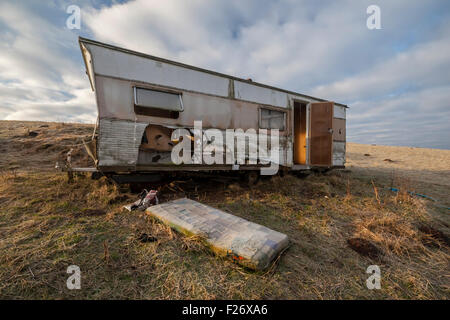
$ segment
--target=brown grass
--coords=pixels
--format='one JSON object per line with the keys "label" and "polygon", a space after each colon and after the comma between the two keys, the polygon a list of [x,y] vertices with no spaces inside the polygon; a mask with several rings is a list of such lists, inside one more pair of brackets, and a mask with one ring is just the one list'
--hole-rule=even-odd
{"label": "brown grass", "polygon": [[[48,171],[53,169],[57,161],[62,162],[66,157],[67,152],[72,148],[74,149],[72,159],[74,165],[83,167],[92,166],[93,162],[86,153],[82,144],[83,139],[88,142],[91,138],[93,129],[93,125],[85,124],[69,124],[48,122],[26,121],[0,121],[0,152],[2,155],[0,158],[0,170],[44,170]],[[34,137],[29,135],[30,131],[36,132],[37,136]]]}
{"label": "brown grass", "polygon": [[[353,143],[347,143],[347,162],[346,167],[350,169],[355,173],[367,176],[381,177],[391,183],[393,179],[394,187],[403,186],[408,187],[410,191],[414,191],[438,198],[446,206],[450,207],[450,162],[450,150],[446,150],[406,147],[368,145]],[[369,157],[364,155],[369,153]],[[393,161],[384,161],[388,159]]]}
{"label": "brown grass", "polygon": [[[449,248],[444,239],[449,233],[448,210],[435,206],[432,201],[411,196],[406,192],[394,193],[386,189],[392,183],[390,172],[374,174],[354,168],[350,171],[333,171],[326,174],[312,174],[305,179],[290,175],[264,178],[253,188],[234,182],[220,183],[206,179],[187,180],[180,178],[169,187],[158,185],[162,201],[182,196],[189,197],[285,233],[290,237],[291,245],[272,268],[265,272],[253,272],[211,253],[199,237],[186,237],[140,212],[127,212],[121,207],[137,196],[130,193],[123,193],[103,179],[95,181],[86,176],[75,177],[74,184],[68,185],[66,176],[55,172],[21,167],[12,170],[3,162],[0,177],[0,298],[20,299],[266,299],[449,299]],[[379,257],[365,256],[353,250],[348,243],[348,239],[362,238],[380,251]],[[82,274],[81,290],[66,289],[67,267],[72,264],[80,266]],[[366,289],[367,267],[377,263],[381,269],[381,290]],[[416,185],[415,179],[396,181],[396,187],[407,190]],[[143,242],[138,239],[143,233],[155,237],[157,241]],[[23,152],[9,149],[7,158],[21,157]],[[26,167],[27,162],[21,158],[17,162]],[[0,137],[7,139],[3,128]],[[370,155],[377,154],[371,148]],[[42,134],[43,141],[49,138]]]}

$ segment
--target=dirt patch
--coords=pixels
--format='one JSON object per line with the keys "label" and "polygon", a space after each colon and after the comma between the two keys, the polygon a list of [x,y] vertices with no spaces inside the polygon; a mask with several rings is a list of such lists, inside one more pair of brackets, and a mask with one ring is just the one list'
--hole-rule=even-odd
{"label": "dirt patch", "polygon": [[447,245],[445,246],[450,246],[450,241],[449,237],[439,230],[427,225],[420,225],[418,229],[425,235],[422,238],[422,243],[427,246],[432,247],[439,247],[443,244]]}
{"label": "dirt patch", "polygon": [[355,251],[360,254],[364,256],[366,256],[372,259],[379,259],[382,254],[381,250],[369,241],[365,239],[361,238],[352,238],[347,240],[348,245]]}

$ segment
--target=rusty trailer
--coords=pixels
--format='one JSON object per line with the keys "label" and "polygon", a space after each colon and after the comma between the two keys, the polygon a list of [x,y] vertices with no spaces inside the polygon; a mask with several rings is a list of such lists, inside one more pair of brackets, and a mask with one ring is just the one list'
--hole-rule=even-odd
{"label": "rusty trailer", "polygon": [[176,165],[171,159],[171,151],[176,144],[171,135],[176,128],[194,129],[194,121],[202,120],[203,131],[212,128],[224,131],[228,129],[256,129],[279,130],[279,165],[286,170],[306,170],[314,168],[342,168],[345,164],[346,134],[346,105],[329,101],[208,70],[79,37],[79,42],[88,77],[96,99],[98,118],[93,141],[87,145],[88,152],[94,159],[98,170],[104,173],[145,173],[167,171],[238,170],[257,170],[264,164],[247,160],[243,163],[206,164],[202,163]]}

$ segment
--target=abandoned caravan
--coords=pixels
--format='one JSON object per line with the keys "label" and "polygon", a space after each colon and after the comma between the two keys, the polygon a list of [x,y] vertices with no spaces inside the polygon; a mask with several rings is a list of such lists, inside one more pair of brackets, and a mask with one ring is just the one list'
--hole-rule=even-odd
{"label": "abandoned caravan", "polygon": [[[151,173],[164,171],[259,170],[274,163],[284,170],[307,170],[315,168],[344,168],[346,143],[346,105],[340,104],[239,78],[79,37],[79,42],[91,86],[95,94],[98,111],[98,117],[93,141],[86,145],[88,153],[94,158],[97,170],[107,175],[119,173]],[[261,145],[256,146],[252,136],[261,138],[261,132],[267,135],[268,144],[273,148],[276,135],[276,157],[271,154],[264,159],[255,160],[249,155],[252,150],[262,150]],[[192,161],[174,161],[173,152],[179,143],[192,143]],[[237,135],[228,134],[230,130],[244,132],[244,157],[234,143]],[[195,150],[199,144],[204,146],[199,157],[195,158]],[[206,155],[212,153],[216,161],[206,161]],[[225,143],[218,143],[217,134],[224,138]],[[216,133],[214,139],[209,138],[211,130]],[[200,132],[200,139],[195,135]]]}

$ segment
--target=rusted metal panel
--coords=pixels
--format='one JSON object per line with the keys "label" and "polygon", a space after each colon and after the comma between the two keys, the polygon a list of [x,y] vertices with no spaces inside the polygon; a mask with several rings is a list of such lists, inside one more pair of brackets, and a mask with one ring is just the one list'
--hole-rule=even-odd
{"label": "rusted metal panel", "polygon": [[332,130],[333,108],[333,102],[311,103],[311,117],[310,158],[311,165],[324,166],[332,166]]}
{"label": "rusted metal panel", "polygon": [[345,142],[334,141],[333,144],[333,166],[344,166],[345,164],[346,144]]}
{"label": "rusted metal panel", "polygon": [[333,118],[333,140],[336,141],[346,141],[346,120],[344,119]]}

